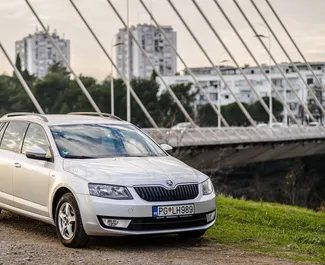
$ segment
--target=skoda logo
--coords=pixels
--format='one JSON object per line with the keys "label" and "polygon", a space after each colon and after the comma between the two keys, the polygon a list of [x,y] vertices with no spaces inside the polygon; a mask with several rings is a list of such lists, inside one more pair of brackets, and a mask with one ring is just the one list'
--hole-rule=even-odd
{"label": "skoda logo", "polygon": [[173,185],[173,181],[171,180],[167,180],[166,183],[168,186],[172,187]]}

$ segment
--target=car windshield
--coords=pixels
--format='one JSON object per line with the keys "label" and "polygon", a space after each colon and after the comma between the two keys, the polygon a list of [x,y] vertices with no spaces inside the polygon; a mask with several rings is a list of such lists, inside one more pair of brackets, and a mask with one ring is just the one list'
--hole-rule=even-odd
{"label": "car windshield", "polygon": [[82,159],[93,158],[118,157],[141,157],[162,156],[166,156],[165,152],[154,142],[147,136],[135,127],[131,125],[94,124],[75,124],[71,125],[65,125],[51,126],[50,128],[59,151],[62,157],[67,158],[78,158]]}

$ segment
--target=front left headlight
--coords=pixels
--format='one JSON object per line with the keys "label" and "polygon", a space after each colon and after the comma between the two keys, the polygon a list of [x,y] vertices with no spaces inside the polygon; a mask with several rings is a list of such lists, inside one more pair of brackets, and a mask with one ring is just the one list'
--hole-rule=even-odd
{"label": "front left headlight", "polygon": [[126,187],[122,186],[111,185],[103,184],[98,184],[90,183],[88,184],[89,188],[90,195],[107,198],[112,199],[117,199],[124,200],[133,199],[133,198],[129,191]]}
{"label": "front left headlight", "polygon": [[207,180],[202,183],[203,193],[203,195],[208,195],[214,192],[214,189],[212,181],[211,181],[209,177]]}

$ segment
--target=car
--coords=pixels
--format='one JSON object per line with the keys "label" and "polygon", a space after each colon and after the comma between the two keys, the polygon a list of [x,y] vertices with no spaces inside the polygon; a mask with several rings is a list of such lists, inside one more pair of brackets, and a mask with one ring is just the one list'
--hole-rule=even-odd
{"label": "car", "polygon": [[191,122],[182,122],[173,126],[168,130],[166,132],[167,135],[175,135],[182,136],[190,129],[195,128]]}
{"label": "car", "polygon": [[283,128],[288,127],[283,123],[275,122],[273,123],[272,123],[271,127],[274,129]]}
{"label": "car", "polygon": [[190,128],[194,128],[194,127],[191,122],[181,122],[183,123],[179,123],[171,127],[172,130],[185,130]]}
{"label": "car", "polygon": [[65,115],[44,115],[29,113],[5,114],[0,120],[0,209],[12,212],[54,225],[58,236],[63,245],[67,247],[86,247],[89,239],[96,236],[145,235],[154,234],[177,234],[185,238],[194,238],[203,236],[206,230],[213,226],[217,218],[215,190],[209,177],[168,154],[173,147],[165,144],[160,145],[135,126],[112,115],[93,113],[73,113]]}
{"label": "car", "polygon": [[[286,127],[286,125],[282,123],[276,122],[275,122],[271,124],[271,128],[275,129],[282,128]],[[270,126],[270,125],[265,123],[261,123],[257,125],[257,128],[269,128]]]}
{"label": "car", "polygon": [[309,122],[308,125],[310,127],[317,127],[322,126],[322,124],[318,122]]}
{"label": "car", "polygon": [[267,128],[268,126],[268,124],[262,123],[259,124],[258,123],[256,127],[259,128]]}

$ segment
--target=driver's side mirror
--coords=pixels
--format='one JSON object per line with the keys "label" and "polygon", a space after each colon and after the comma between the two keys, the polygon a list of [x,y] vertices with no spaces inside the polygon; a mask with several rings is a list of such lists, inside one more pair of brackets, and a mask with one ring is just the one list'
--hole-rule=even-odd
{"label": "driver's side mirror", "polygon": [[46,151],[39,147],[30,147],[32,148],[28,148],[26,152],[26,156],[27,158],[37,160],[49,161],[53,158],[50,156],[48,156]]}
{"label": "driver's side mirror", "polygon": [[161,146],[166,152],[170,154],[172,152],[173,148],[173,147],[167,144],[161,144]]}

